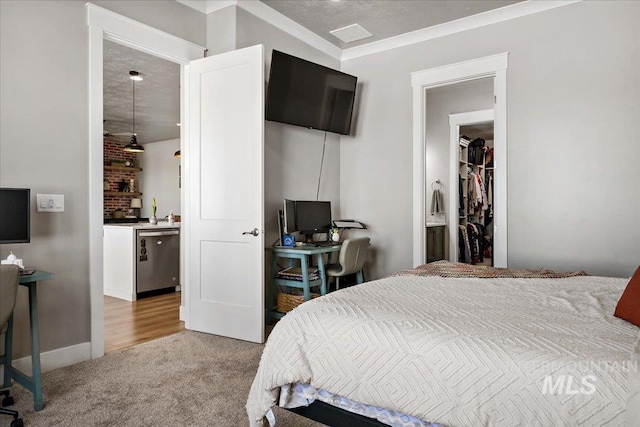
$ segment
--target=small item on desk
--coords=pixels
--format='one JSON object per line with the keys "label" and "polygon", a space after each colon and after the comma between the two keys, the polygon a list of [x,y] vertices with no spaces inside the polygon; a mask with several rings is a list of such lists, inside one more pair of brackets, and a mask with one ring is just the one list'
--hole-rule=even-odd
{"label": "small item on desk", "polygon": [[24,269],[20,271],[20,275],[22,276],[31,275],[35,273],[35,270],[31,269]]}
{"label": "small item on desk", "polygon": [[338,228],[333,228],[331,231],[331,240],[334,242],[339,242],[340,239],[339,230]]}
{"label": "small item on desk", "polygon": [[308,244],[308,245],[316,247],[320,247],[335,246],[339,243],[332,240],[328,241],[318,241]]}
{"label": "small item on desk", "polygon": [[333,221],[333,226],[338,228],[347,229],[366,229],[366,225],[358,221],[357,221],[350,219],[345,219],[343,220],[337,220]]}
{"label": "small item on desk", "polygon": [[9,255],[6,260],[1,260],[1,264],[4,265],[17,265],[21,268],[24,268],[23,259],[18,259],[14,253],[11,250]]}
{"label": "small item on desk", "polygon": [[282,245],[288,247],[294,247],[296,242],[295,243],[295,238],[293,235],[289,234],[284,234],[282,240]]}

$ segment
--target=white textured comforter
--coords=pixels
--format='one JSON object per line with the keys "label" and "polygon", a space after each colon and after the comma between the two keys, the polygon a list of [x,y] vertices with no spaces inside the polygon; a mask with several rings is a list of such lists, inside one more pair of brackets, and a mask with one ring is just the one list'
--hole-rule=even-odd
{"label": "white textured comforter", "polygon": [[387,278],[348,288],[308,302],[288,314],[276,325],[267,342],[247,403],[247,412],[252,425],[262,425],[262,418],[275,403],[280,386],[292,383],[306,383],[356,401],[403,412],[423,420],[453,426],[577,426],[624,425],[630,378],[637,367],[630,361],[638,336],[638,328],[611,315],[628,280],[599,277],[575,277],[560,279],[466,279],[402,276]]}

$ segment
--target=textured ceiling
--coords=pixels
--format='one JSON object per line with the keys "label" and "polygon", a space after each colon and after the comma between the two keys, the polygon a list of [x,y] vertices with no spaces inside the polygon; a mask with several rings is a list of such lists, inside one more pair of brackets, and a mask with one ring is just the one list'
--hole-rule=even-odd
{"label": "textured ceiling", "polygon": [[[269,6],[337,46],[344,49],[402,34],[495,9],[519,2],[518,0],[372,0],[305,0],[301,1],[283,0],[260,0]],[[129,133],[132,129],[132,82],[129,78],[129,70],[139,71],[145,80],[136,83],[136,133],[141,144],[179,138],[181,130],[176,125],[180,120],[180,69],[178,65],[151,55],[105,40],[104,45],[104,129],[112,133]],[[331,30],[358,23],[372,33],[373,37],[346,44],[330,34]],[[117,136],[118,140],[124,143],[129,142],[130,136]]]}
{"label": "textured ceiling", "polygon": [[[300,1],[284,0],[261,0],[262,2],[340,48],[349,48],[462,18],[520,2],[520,0],[502,0],[496,1],[474,0],[346,0],[339,1],[325,0],[304,0]],[[373,37],[346,44],[329,33],[332,30],[344,27],[355,23],[359,24],[372,33]]]}
{"label": "textured ceiling", "polygon": [[[180,69],[179,65],[116,43],[105,40],[103,61],[104,83],[104,129],[112,133],[132,132],[132,81],[129,77],[129,70],[137,71],[143,76],[144,80],[136,83],[135,92],[136,98],[135,125],[138,142],[142,144],[180,138],[180,129],[177,125],[180,120]],[[115,137],[121,142],[128,143],[131,135]]]}

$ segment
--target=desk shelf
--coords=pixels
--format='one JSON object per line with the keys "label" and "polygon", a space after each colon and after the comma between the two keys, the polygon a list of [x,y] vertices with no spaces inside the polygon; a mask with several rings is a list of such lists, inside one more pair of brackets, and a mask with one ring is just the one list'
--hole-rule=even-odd
{"label": "desk shelf", "polygon": [[[293,280],[278,278],[274,278],[273,283],[278,286],[292,287],[302,289],[304,288],[304,281]],[[322,285],[322,280],[319,278],[315,280],[309,280],[308,283],[310,288],[317,287]]]}

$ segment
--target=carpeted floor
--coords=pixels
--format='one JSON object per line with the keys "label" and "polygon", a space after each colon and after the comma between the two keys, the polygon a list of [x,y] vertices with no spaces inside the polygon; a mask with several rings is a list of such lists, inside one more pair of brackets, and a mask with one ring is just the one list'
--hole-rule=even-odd
{"label": "carpeted floor", "polygon": [[[129,348],[112,352],[100,359],[85,362],[43,374],[44,410],[34,413],[32,395],[15,383],[11,391],[17,403],[12,407],[20,411],[26,426],[241,426],[249,425],[244,406],[261,356],[263,345],[189,331]],[[316,426],[320,425],[279,408],[274,408],[278,426]],[[0,427],[8,426],[11,418],[0,415]]]}

